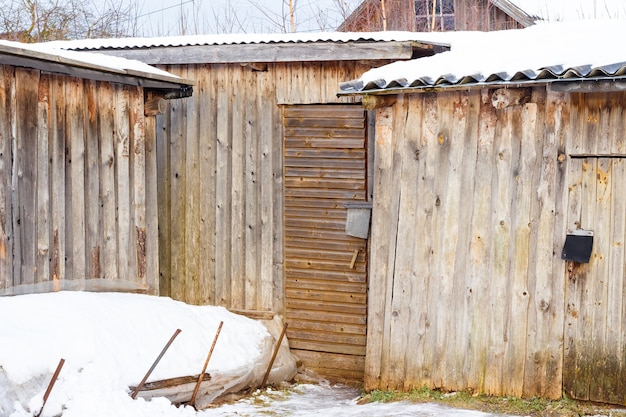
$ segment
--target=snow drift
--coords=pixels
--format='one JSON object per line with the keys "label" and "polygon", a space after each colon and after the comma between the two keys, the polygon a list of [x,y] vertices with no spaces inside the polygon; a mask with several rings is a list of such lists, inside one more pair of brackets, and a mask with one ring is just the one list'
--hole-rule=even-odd
{"label": "snow drift", "polygon": [[[139,383],[176,329],[181,331],[150,376],[149,381],[200,374],[220,321],[224,324],[207,369],[211,377],[211,385],[195,403],[200,409],[221,394],[260,385],[277,339],[277,322],[264,324],[218,307],[192,306],[166,298],[134,294],[74,292],[55,293],[0,297],[0,316],[4,318],[0,333],[0,416],[20,417],[34,415],[42,406],[44,393],[60,358],[66,361],[41,416],[115,416],[196,415],[191,407],[176,408],[166,399],[130,399],[130,387]],[[295,361],[284,342],[269,379],[269,383],[292,379],[296,372]]]}

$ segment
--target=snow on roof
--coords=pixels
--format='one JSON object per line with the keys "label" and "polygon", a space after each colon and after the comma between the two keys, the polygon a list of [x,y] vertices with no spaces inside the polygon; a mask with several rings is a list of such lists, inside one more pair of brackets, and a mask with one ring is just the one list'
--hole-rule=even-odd
{"label": "snow on roof", "polygon": [[476,85],[536,82],[550,82],[558,79],[611,78],[626,76],[626,51],[618,45],[626,35],[626,24],[616,20],[601,21],[583,21],[564,23],[543,23],[524,29],[490,32],[454,32],[426,34],[423,38],[427,41],[431,35],[437,40],[451,42],[451,50],[429,57],[397,62],[367,71],[357,80],[344,83],[340,86],[343,93],[412,88],[452,87],[462,85]]}
{"label": "snow on roof", "polygon": [[156,78],[174,82],[179,82],[184,84],[183,80],[179,77],[139,61],[90,52],[81,52],[64,50],[56,48],[50,43],[41,43],[31,44],[2,40],[0,40],[0,53],[10,55],[14,55],[23,57],[95,70],[101,72],[108,72],[142,78]]}
{"label": "snow on roof", "polygon": [[626,19],[626,0],[552,0],[507,0],[511,3],[515,5],[531,16],[535,16],[541,20],[550,21],[569,21],[583,19]]}
{"label": "snow on roof", "polygon": [[381,42],[422,41],[420,33],[397,31],[390,31],[386,32],[326,32],[304,33],[272,34],[230,34],[196,35],[141,38],[90,39],[69,41],[54,41],[46,44],[52,47],[64,49],[79,50],[120,49],[162,47],[191,46],[218,45],[249,44],[298,43],[308,43],[331,42],[339,43],[356,42]]}

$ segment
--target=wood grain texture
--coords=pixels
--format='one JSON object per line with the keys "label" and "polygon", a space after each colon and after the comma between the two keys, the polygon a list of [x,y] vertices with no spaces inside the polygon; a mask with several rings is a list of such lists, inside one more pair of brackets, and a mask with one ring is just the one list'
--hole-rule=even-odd
{"label": "wood grain texture", "polygon": [[[0,168],[5,174],[0,185],[0,230],[2,237],[0,248],[0,286],[10,294],[13,288],[20,292],[54,291],[63,288],[81,289],[96,288],[88,280],[110,280],[113,287],[128,287],[140,291],[145,290],[147,281],[146,255],[146,161],[145,128],[143,112],[143,89],[138,87],[129,88],[104,82],[89,81],[61,75],[41,74],[35,70],[19,69],[3,66],[0,80],[3,111],[0,127]],[[152,271],[154,281],[157,267],[153,260]]]}
{"label": "wood grain texture", "polygon": [[[489,91],[416,94],[378,112],[387,116],[377,121],[371,256],[372,279],[370,283],[365,384],[367,389],[428,386],[455,390],[465,388],[498,395],[560,397],[563,385],[573,397],[623,404],[620,358],[623,354],[622,329],[623,259],[624,197],[615,195],[615,185],[623,173],[622,158],[613,158],[623,145],[618,132],[623,129],[623,92],[609,98],[552,92],[535,88],[528,104],[494,110]],[[566,232],[581,228],[598,231],[591,264],[569,265],[559,258]],[[605,369],[604,378],[592,377],[597,368]],[[417,187],[403,188],[404,177]],[[569,149],[582,156],[567,157]],[[408,256],[425,261],[409,263]]]}

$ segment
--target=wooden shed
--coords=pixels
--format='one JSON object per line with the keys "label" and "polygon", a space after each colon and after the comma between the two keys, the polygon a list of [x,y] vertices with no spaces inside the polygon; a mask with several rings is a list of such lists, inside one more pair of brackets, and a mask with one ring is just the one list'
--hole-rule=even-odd
{"label": "wooden shed", "polygon": [[439,44],[421,42],[415,33],[349,34],[320,33],[279,35],[228,35],[71,42],[63,47],[97,49],[101,52],[140,60],[196,82],[193,97],[171,103],[165,115],[157,117],[158,191],[159,206],[160,294],[191,303],[221,305],[237,311],[258,316],[280,314],[289,325],[287,335],[292,349],[308,367],[330,378],[363,381],[367,315],[367,240],[345,233],[349,210],[365,212],[371,195],[372,121],[356,97],[337,97],[338,83],[355,78],[368,69],[394,61],[431,55],[448,47]]}
{"label": "wooden shed", "polygon": [[16,294],[68,289],[119,290],[158,293],[157,176],[154,115],[163,98],[190,96],[192,83],[139,62],[93,54],[51,50],[45,46],[1,41],[0,50],[0,294]]}
{"label": "wooden shed", "polygon": [[[487,38],[475,39],[477,47],[467,52],[490,72],[477,71],[464,59],[449,59],[432,73],[437,57],[421,59],[386,74],[386,66],[342,86],[346,94],[367,95],[369,103],[380,102],[376,112],[373,213],[370,256],[367,350],[365,373],[365,389],[408,389],[424,387],[511,396],[560,398],[563,393],[577,399],[626,405],[626,196],[623,185],[626,181],[626,94],[624,52],[605,47],[601,54],[590,54],[601,41],[624,36],[623,22],[560,26],[552,33],[550,25],[515,32],[491,34],[507,41],[503,48],[486,50],[478,45],[490,44]],[[565,38],[577,47],[571,50],[562,43]],[[515,60],[518,69],[512,71],[510,61]]]}

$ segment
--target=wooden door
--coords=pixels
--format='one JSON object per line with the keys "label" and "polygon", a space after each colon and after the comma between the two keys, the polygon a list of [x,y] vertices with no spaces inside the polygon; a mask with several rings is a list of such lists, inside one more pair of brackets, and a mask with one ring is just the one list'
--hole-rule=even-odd
{"label": "wooden door", "polygon": [[366,335],[366,307],[367,275],[366,240],[347,235],[345,230],[347,215],[346,204],[367,201],[367,163],[366,116],[361,105],[299,105],[284,107],[284,154],[285,278],[287,335],[292,349],[307,367],[330,379],[363,381]]}
{"label": "wooden door", "polygon": [[622,158],[589,157],[569,160],[569,188],[567,221],[568,231],[580,229],[593,231],[594,239],[590,263],[568,262],[565,297],[566,305],[563,381],[565,394],[577,399],[626,404],[626,313],[624,300],[625,288],[626,195],[624,187],[626,183],[626,161]]}

